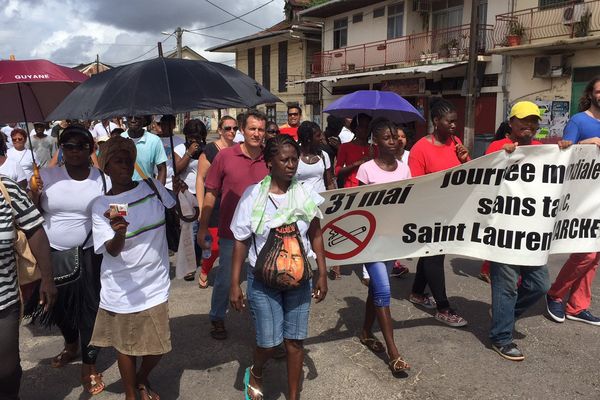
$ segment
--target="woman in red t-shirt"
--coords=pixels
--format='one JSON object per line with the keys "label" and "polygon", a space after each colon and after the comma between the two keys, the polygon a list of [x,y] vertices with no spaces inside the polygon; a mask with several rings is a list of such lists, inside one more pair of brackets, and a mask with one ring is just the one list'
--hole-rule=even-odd
{"label": "woman in red t-shirt", "polygon": [[[432,133],[419,140],[411,149],[408,163],[413,177],[424,175],[441,171],[457,166],[469,160],[469,155],[467,150],[455,135],[456,131],[457,112],[453,104],[444,99],[440,99],[431,104],[430,111],[434,129]],[[420,257],[417,265],[417,269],[409,301],[429,309],[438,309],[435,315],[436,319],[450,326],[458,327],[467,325],[467,321],[455,312],[450,306],[446,293],[444,267],[444,254],[435,256]],[[425,289],[428,284],[433,296],[426,294]]]}

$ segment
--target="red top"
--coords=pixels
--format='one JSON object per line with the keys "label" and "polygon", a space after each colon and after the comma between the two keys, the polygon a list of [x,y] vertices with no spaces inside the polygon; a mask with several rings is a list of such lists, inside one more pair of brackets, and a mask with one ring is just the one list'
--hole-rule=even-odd
{"label": "red top", "polygon": [[214,159],[209,169],[205,182],[205,187],[210,190],[215,190],[221,193],[220,214],[218,233],[219,237],[230,239],[234,239],[230,226],[236,206],[244,191],[247,187],[260,181],[269,173],[262,155],[253,160],[243,153],[239,144],[230,147],[221,150]]}
{"label": "red top", "polygon": [[281,134],[286,134],[292,136],[296,141],[298,140],[298,136],[297,131],[298,131],[298,127],[284,127],[279,129]]}
{"label": "red top", "polygon": [[[376,157],[378,152],[376,146],[369,145],[365,146],[358,145],[353,142],[349,142],[340,145],[337,155],[335,169],[335,176],[339,175],[339,171],[344,167],[353,163],[363,158],[370,156],[370,158]],[[359,186],[359,182],[356,176],[359,167],[355,167],[345,178],[344,183],[344,188]]]}
{"label": "red top", "polygon": [[[442,171],[462,164],[456,154],[456,146],[452,139],[448,138],[446,144],[442,146],[435,145],[432,141],[432,137],[423,137],[411,148],[408,162],[411,172],[412,177],[414,177]],[[458,144],[462,144],[461,140],[455,136],[455,139]]]}
{"label": "red top", "polygon": [[[504,145],[514,143],[513,141],[508,138],[505,138],[500,140],[494,141],[489,145],[485,153],[486,155],[497,151],[502,150]],[[543,143],[541,142],[536,140],[532,140],[531,145],[539,145]]]}

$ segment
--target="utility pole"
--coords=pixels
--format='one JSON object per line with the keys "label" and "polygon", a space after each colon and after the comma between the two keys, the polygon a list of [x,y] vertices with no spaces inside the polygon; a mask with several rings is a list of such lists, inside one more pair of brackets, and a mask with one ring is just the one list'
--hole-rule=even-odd
{"label": "utility pole", "polygon": [[477,64],[479,29],[479,0],[471,0],[472,4],[470,30],[469,57],[467,67],[467,80],[466,109],[464,139],[464,144],[472,155],[474,147],[475,131],[476,86]]}
{"label": "utility pole", "polygon": [[97,75],[100,71],[99,70],[99,56],[97,53],[96,60],[96,73]]}
{"label": "utility pole", "polygon": [[[183,30],[181,27],[177,27],[175,31],[176,37],[176,56],[178,59],[182,59],[182,40]],[[183,114],[177,114],[176,119],[176,124],[179,129],[179,132],[182,133],[183,131]]]}

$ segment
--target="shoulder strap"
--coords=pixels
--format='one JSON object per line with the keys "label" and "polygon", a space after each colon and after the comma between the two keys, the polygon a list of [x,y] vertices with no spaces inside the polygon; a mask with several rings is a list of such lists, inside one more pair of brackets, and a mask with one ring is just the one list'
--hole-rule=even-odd
{"label": "shoulder strap", "polygon": [[7,202],[9,206],[12,210],[12,201],[7,189],[1,179],[0,180],[0,191]]}
{"label": "shoulder strap", "polygon": [[103,188],[103,192],[106,196],[107,192],[107,185],[104,173],[100,170],[98,169],[100,176],[102,180]]}
{"label": "shoulder strap", "polygon": [[[144,180],[150,179],[148,177],[141,168],[137,162],[135,162],[134,167],[139,176]],[[151,186],[153,186],[152,184]]]}
{"label": "shoulder strap", "polygon": [[160,194],[156,186],[151,178],[145,178],[144,181],[151,189],[163,205],[164,207],[164,203]]}

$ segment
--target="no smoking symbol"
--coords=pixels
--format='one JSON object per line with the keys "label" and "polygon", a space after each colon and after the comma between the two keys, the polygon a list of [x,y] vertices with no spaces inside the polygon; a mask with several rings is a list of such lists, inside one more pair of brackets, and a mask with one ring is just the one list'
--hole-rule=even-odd
{"label": "no smoking symbol", "polygon": [[365,249],[375,233],[376,223],[375,217],[369,212],[362,210],[355,210],[349,212],[334,219],[328,223],[323,228],[325,247],[325,254],[327,258],[334,260],[344,260],[355,256]]}

